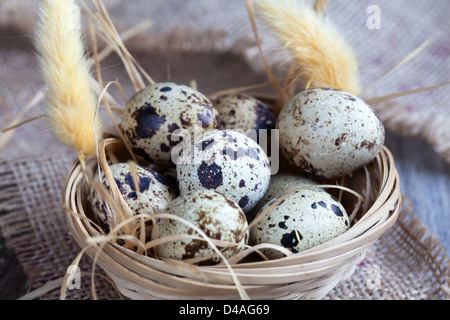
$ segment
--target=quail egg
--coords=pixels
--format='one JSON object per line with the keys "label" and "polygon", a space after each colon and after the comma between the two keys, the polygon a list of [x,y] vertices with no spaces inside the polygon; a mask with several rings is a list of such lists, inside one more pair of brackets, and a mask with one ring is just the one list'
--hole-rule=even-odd
{"label": "quail egg", "polygon": [[[248,228],[248,224],[245,215],[236,203],[221,194],[211,190],[197,190],[187,193],[176,198],[169,203],[164,213],[175,215],[191,223],[197,227],[210,239],[223,241],[235,244],[225,249],[217,247],[222,251],[223,255],[227,258],[241,251],[247,243],[249,235]],[[169,258],[179,260],[201,258],[205,258],[202,262],[202,264],[216,263],[221,261],[220,257],[206,241],[202,239],[191,239],[188,238],[165,242],[157,246],[157,253],[159,257]],[[153,229],[153,237],[162,238],[175,235],[188,235],[201,236],[195,230],[181,221],[168,218],[157,218],[156,223],[156,228]]]}
{"label": "quail egg", "polygon": [[216,111],[211,101],[201,93],[187,86],[168,82],[151,85],[134,94],[128,102],[122,115],[121,128],[127,141],[140,161],[164,167],[172,165],[171,156],[172,148],[180,142],[178,136],[175,140],[171,134],[178,129],[186,129],[192,136],[197,129],[201,132],[216,128],[218,124]]}
{"label": "quail egg", "polygon": [[244,212],[250,211],[264,195],[270,182],[271,171],[268,157],[262,148],[253,140],[244,134],[230,130],[213,130],[204,133],[194,139],[190,156],[184,159],[180,158],[176,166],[178,186],[181,194],[200,189],[214,190],[225,195],[238,204]]}
{"label": "quail egg", "polygon": [[[267,213],[260,217],[261,219],[251,228],[251,241],[255,244],[268,243],[278,245],[288,249],[293,253],[297,253],[323,243],[334,238],[348,230],[349,226],[349,219],[345,209],[340,202],[328,193],[322,190],[312,189],[301,189],[294,192],[281,201],[277,206]],[[268,258],[273,259],[281,258],[285,255],[278,250],[266,248],[262,251]],[[273,202],[281,198],[277,197],[270,202],[261,210],[260,215],[268,206],[273,205]]]}
{"label": "quail egg", "polygon": [[219,119],[219,129],[228,129],[241,130],[245,133],[251,130],[256,130],[256,135],[257,137],[260,129],[265,129],[270,130],[275,128],[276,119],[266,104],[251,96],[243,94],[230,94],[228,95],[219,96],[217,99],[213,100],[214,105],[218,113]]}
{"label": "quail egg", "polygon": [[[169,202],[177,196],[172,186],[162,175],[150,168],[139,165],[136,166],[138,189],[136,188],[129,163],[117,163],[110,165],[111,172],[117,186],[125,201],[134,215],[141,214],[152,214],[159,210],[164,209]],[[110,231],[110,226],[114,213],[113,209],[108,209],[107,205],[95,188],[92,188],[89,195],[89,200],[100,227],[107,233]],[[101,181],[109,191],[109,184],[103,172]],[[97,172],[94,181],[100,182],[100,177]],[[120,221],[116,215],[113,220],[116,224]]]}
{"label": "quail egg", "polygon": [[[258,213],[265,205],[273,199],[283,195],[287,193],[291,188],[296,187],[302,187],[318,185],[318,183],[308,177],[301,174],[289,173],[279,173],[272,176],[267,190],[264,196],[252,210],[253,215],[250,218],[247,214],[248,221],[252,220],[254,214]],[[322,187],[318,189],[323,190]]]}
{"label": "quail egg", "polygon": [[372,108],[360,98],[347,92],[331,89],[317,88],[301,92],[294,96],[281,110],[277,123],[277,128],[279,129],[280,151],[290,162],[294,166],[305,173],[319,177],[330,178],[336,178],[348,174],[372,161],[376,156],[384,144],[385,134],[384,126]]}

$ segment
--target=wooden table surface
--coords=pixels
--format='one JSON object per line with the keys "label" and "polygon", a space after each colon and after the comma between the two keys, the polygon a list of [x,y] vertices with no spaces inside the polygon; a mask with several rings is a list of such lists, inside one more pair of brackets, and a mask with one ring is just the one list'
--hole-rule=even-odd
{"label": "wooden table surface", "polygon": [[[439,237],[447,252],[450,252],[450,165],[441,158],[426,144],[416,139],[401,137],[388,132],[386,145],[393,153],[400,173],[402,190],[413,204],[417,214],[429,228],[433,232]],[[27,278],[13,252],[5,246],[4,240],[0,238],[0,300],[7,300],[17,299],[28,290]]]}

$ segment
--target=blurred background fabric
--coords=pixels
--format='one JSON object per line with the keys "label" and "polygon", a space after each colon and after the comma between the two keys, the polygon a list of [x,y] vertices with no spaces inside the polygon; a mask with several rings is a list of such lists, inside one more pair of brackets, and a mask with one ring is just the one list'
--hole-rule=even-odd
{"label": "blurred background fabric", "polygon": [[[138,61],[146,67],[149,74],[157,80],[175,79],[179,81],[195,78],[199,83],[199,88],[207,93],[226,88],[230,85],[222,70],[217,70],[213,63],[208,65],[204,56],[225,54],[238,55],[242,62],[248,64],[250,75],[234,74],[235,86],[255,84],[260,80],[266,81],[263,67],[251,29],[244,1],[238,0],[227,1],[175,0],[160,1],[136,0],[130,3],[114,0],[105,0],[105,4],[118,30],[122,33],[149,19],[153,25],[138,36],[126,42],[127,49],[142,55]],[[450,8],[450,4],[447,0],[426,1],[422,0],[404,1],[379,0],[374,2],[353,0],[335,1],[328,2],[325,13],[352,44],[359,58],[359,64],[363,87],[370,85],[379,79],[410,53],[431,38],[436,37],[420,54],[362,94],[363,98],[371,98],[393,93],[436,85],[450,81],[450,22],[446,14]],[[1,103],[14,111],[20,108],[20,102],[25,103],[31,92],[38,90],[41,83],[39,74],[28,75],[30,68],[35,70],[35,61],[31,38],[36,16],[36,4],[29,0],[9,1],[1,0],[0,5],[0,23],[2,43],[2,74],[8,75],[8,80],[2,84]],[[450,91],[448,85],[433,90],[395,99],[375,107],[389,129],[400,134],[422,138],[447,160],[450,161],[450,128],[446,125],[450,117],[449,105]],[[278,44],[267,30],[259,23],[259,31],[265,56],[272,68],[279,74],[283,74],[289,65],[289,58],[282,45]],[[370,29],[367,25],[369,6],[376,4],[380,10],[380,29]],[[104,71],[113,78],[118,66],[103,65]],[[174,53],[185,53],[192,56],[181,56]],[[191,70],[178,70],[192,66]],[[263,78],[251,78],[258,74]],[[247,76],[245,83],[240,79]]]}
{"label": "blurred background fabric", "polygon": [[[186,84],[195,79],[199,90],[207,94],[225,89],[264,83],[268,81],[253,35],[244,0],[135,0],[131,1],[103,0],[117,29],[123,34],[147,20],[151,20],[151,26],[125,42],[126,46],[155,81],[174,81]],[[329,0],[325,13],[352,44],[358,56],[363,87],[375,84],[361,95],[364,99],[436,85],[450,81],[450,2],[446,0],[374,0]],[[450,251],[450,118],[450,86],[442,87],[373,105],[388,130],[386,144],[394,154],[400,174],[403,191],[429,232],[436,234],[445,250]],[[43,81],[38,71],[32,37],[36,16],[36,4],[33,0],[0,1],[0,102],[1,128],[43,115],[45,106],[42,99]],[[70,152],[54,138],[42,117],[1,134],[0,155],[2,160],[9,159],[32,158],[38,160],[46,156],[70,156]],[[270,32],[257,20],[265,57],[276,74],[284,75],[289,65],[289,57],[283,47],[275,41]],[[112,54],[101,63],[104,81],[118,80],[129,97],[135,92],[119,59]],[[433,41],[420,53],[391,74],[376,82],[408,55],[432,37]],[[380,10],[380,29],[371,29],[366,25],[370,14],[367,8],[376,4]],[[120,99],[117,91],[111,89],[111,94]],[[86,43],[90,51],[89,38],[86,32]],[[270,86],[259,90],[272,92]],[[82,28],[87,27],[84,18]]]}

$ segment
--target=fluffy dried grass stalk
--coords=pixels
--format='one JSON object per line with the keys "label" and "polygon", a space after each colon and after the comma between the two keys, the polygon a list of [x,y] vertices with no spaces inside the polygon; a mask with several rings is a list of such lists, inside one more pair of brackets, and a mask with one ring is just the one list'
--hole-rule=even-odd
{"label": "fluffy dried grass stalk", "polygon": [[[30,100],[22,110],[10,121],[6,121],[0,134],[0,151],[8,143],[16,129],[21,126],[32,121],[42,118],[45,115],[41,115],[23,120],[22,119],[29,111],[31,109],[41,103],[45,98],[45,88],[41,88]],[[120,36],[123,42],[137,36],[147,29],[151,26],[151,21],[147,20],[124,32]],[[102,61],[115,51],[110,44],[106,44],[106,46],[98,53],[97,58],[95,55],[88,60],[90,67],[94,64]],[[107,103],[113,105],[109,108],[116,114],[121,115],[123,108],[108,92],[103,92],[106,98]],[[102,95],[102,87],[100,82],[92,77],[91,76],[91,81],[93,89],[96,95]],[[124,101],[127,101],[125,95],[118,85],[117,86]]]}
{"label": "fluffy dried grass stalk", "polygon": [[97,154],[97,142],[102,134],[102,125],[100,120],[97,116],[97,101],[91,86],[91,77],[88,59],[86,57],[82,34],[76,23],[74,10],[76,6],[73,0],[62,1],[56,0],[41,0],[39,4],[39,19],[35,31],[35,41],[41,73],[47,85],[46,98],[48,119],[57,138],[77,152],[81,162],[84,163],[86,158]]}
{"label": "fluffy dried grass stalk", "polygon": [[322,1],[316,3],[315,9],[304,1],[284,0],[275,1],[267,0],[254,0],[255,13],[274,34],[279,43],[286,47],[292,58],[292,69],[306,81],[311,81],[311,87],[328,87],[343,90],[358,95],[361,90],[360,79],[358,69],[358,61],[355,53],[350,45],[331,21],[322,14],[326,3]]}

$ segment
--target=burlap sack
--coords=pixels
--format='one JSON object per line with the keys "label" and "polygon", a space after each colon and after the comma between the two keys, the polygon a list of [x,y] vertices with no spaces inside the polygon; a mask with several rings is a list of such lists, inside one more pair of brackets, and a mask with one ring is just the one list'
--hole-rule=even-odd
{"label": "burlap sack", "polygon": [[[266,77],[259,58],[243,1],[204,1],[198,0],[182,1],[155,1],[137,0],[130,2],[107,0],[105,3],[118,29],[124,32],[147,19],[152,19],[152,27],[125,43],[155,80],[175,80],[184,84],[195,78],[200,89],[206,93],[224,89],[266,82]],[[65,227],[61,205],[61,188],[68,169],[74,159],[74,154],[56,141],[48,129],[44,121],[40,119],[19,127],[16,131],[9,131],[1,136],[0,195],[0,229],[7,243],[16,253],[34,289],[40,289],[29,297],[47,299],[58,299],[62,278],[80,249],[73,242]],[[341,1],[330,1],[326,12],[354,45],[361,60],[360,66],[364,85],[371,84],[429,38],[437,34],[437,38],[413,60],[371,87],[365,94],[371,97],[448,82],[450,41],[449,24],[445,14],[450,8],[448,1],[378,1],[382,16],[381,29],[369,30],[366,25],[368,3],[362,0]],[[379,240],[351,277],[330,292],[328,299],[444,299],[448,297],[450,267],[442,245],[406,207],[395,227]],[[35,7],[28,0],[14,1],[0,0],[0,30],[3,39],[0,57],[8,63],[0,63],[0,74],[8,75],[8,81],[1,81],[0,99],[4,124],[31,118],[43,114],[42,81],[37,71],[34,51],[30,37],[35,22]],[[450,130],[445,124],[449,118],[448,103],[449,91],[446,87],[393,100],[374,106],[389,129],[399,133],[424,139],[446,159],[450,161]],[[275,72],[283,73],[286,68],[286,54],[261,27],[263,47],[267,58]],[[133,90],[118,59],[113,56],[102,62],[104,81],[119,79],[129,96]],[[69,299],[87,299],[92,297],[90,281],[91,261],[86,258],[81,265],[83,275],[80,289],[69,290]],[[100,299],[118,298],[112,285],[101,276],[96,276],[96,289]]]}

